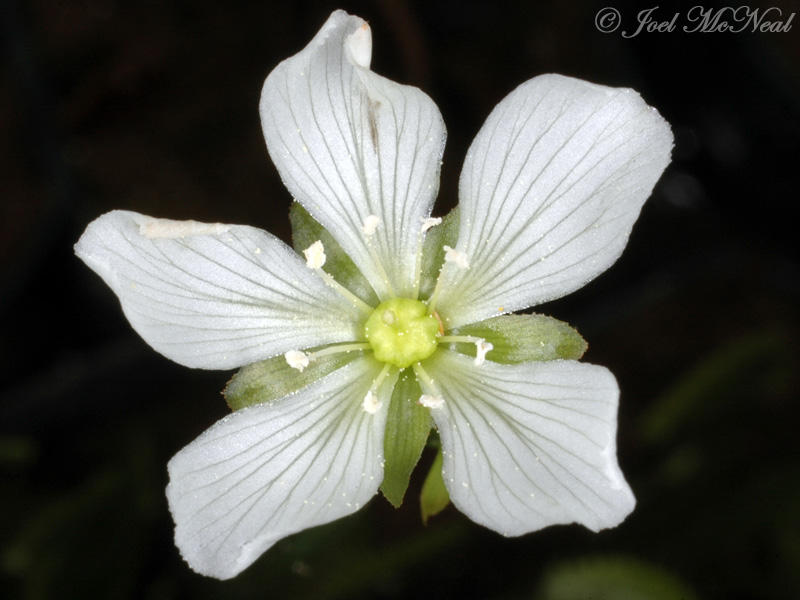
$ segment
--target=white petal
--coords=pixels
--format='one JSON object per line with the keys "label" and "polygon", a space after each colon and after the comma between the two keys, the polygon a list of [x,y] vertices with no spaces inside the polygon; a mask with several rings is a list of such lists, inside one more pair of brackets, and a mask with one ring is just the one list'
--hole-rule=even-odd
{"label": "white petal", "polygon": [[245,226],[185,222],[157,219],[128,211],[112,211],[91,222],[75,247],[75,253],[103,279],[117,295],[128,320],[145,341],[164,356],[186,366],[211,369],[234,368],[294,349],[356,339],[358,312],[350,303],[334,292],[290,249],[278,239],[263,231]]}
{"label": "white petal", "polygon": [[[269,152],[291,194],[332,234],[370,282],[382,299],[390,295],[413,296],[417,265],[416,256],[421,240],[419,225],[428,217],[438,189],[440,161],[446,135],[441,115],[432,100],[417,88],[401,85],[372,73],[368,68],[371,51],[370,27],[361,19],[336,10],[305,50],[281,63],[270,73],[263,88],[260,106],[262,125]],[[372,236],[364,233],[363,226],[372,215],[381,223]]]}
{"label": "white petal", "polygon": [[460,270],[445,264],[439,302],[440,312],[451,327],[539,304],[578,289],[613,264],[622,251],[641,208],[670,159],[673,138],[668,123],[633,90],[611,88],[557,75],[542,75],[519,86],[494,109],[469,149],[460,178],[460,225],[457,249],[470,257],[470,270]]}
{"label": "white petal", "polygon": [[[278,540],[300,530],[331,521],[355,512],[375,494],[383,478],[383,438],[386,410],[369,415],[360,405],[380,367],[371,359],[361,358],[294,394],[273,402],[240,410],[219,421],[176,455],[168,464],[170,479],[167,496],[176,527],[175,540],[184,558],[196,572],[222,579],[233,577],[247,567]],[[396,378],[388,378],[378,392],[386,407]]]}
{"label": "white petal", "polygon": [[425,366],[435,380],[445,399],[441,409],[431,412],[439,430],[443,451],[443,475],[453,503],[473,520],[507,536],[521,535],[553,524],[578,522],[595,531],[619,524],[633,509],[635,500],[617,464],[615,439],[618,390],[614,376],[606,368],[572,361],[556,361],[506,365],[487,362],[479,368],[474,367],[470,358],[447,351],[440,351]]}

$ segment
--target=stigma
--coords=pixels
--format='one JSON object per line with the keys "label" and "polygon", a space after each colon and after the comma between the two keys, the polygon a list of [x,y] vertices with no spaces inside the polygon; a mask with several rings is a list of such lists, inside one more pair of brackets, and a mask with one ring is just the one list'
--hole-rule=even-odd
{"label": "stigma", "polygon": [[428,311],[428,307],[423,302],[407,298],[394,298],[383,302],[376,307],[366,321],[364,327],[364,334],[374,353],[374,357],[380,361],[401,368],[405,368],[431,356],[437,348],[439,333],[439,321]]}

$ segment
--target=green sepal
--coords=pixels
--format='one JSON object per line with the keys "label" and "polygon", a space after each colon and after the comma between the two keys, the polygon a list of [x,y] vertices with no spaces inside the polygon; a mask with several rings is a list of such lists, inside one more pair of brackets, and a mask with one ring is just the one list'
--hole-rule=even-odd
{"label": "green sepal", "polygon": [[458,207],[455,207],[444,217],[441,224],[433,227],[427,231],[423,247],[423,252],[421,268],[420,291],[420,298],[428,298],[433,292],[444,258],[445,252],[443,247],[447,245],[455,248],[458,236],[459,222],[459,214]]}
{"label": "green sepal", "polygon": [[389,502],[397,508],[401,506],[406,491],[409,484],[410,476],[420,457],[427,440],[432,425],[429,410],[421,406],[418,401],[422,391],[411,368],[402,370],[393,392],[389,407],[384,438],[384,455],[385,459],[384,478],[380,489]]}
{"label": "green sepal", "polygon": [[318,240],[322,242],[325,250],[326,259],[323,269],[342,285],[371,306],[377,305],[379,301],[373,289],[350,258],[327,230],[320,224],[297,202],[293,202],[290,208],[290,222],[292,229],[292,243],[296,252],[302,255],[302,251],[306,249]]}
{"label": "green sepal", "polygon": [[341,353],[322,356],[313,360],[302,372],[288,365],[283,355],[278,356],[243,367],[231,378],[222,392],[229,407],[234,411],[245,407],[272,401],[299,390],[350,362],[355,356],[348,353]]}
{"label": "green sepal", "polygon": [[[576,330],[566,323],[551,317],[539,314],[513,314],[493,317],[483,321],[461,327],[447,334],[452,335],[467,335],[485,339],[493,345],[493,349],[487,353],[486,358],[497,363],[513,364],[532,361],[545,361],[557,359],[580,360],[589,345]],[[458,351],[473,356],[477,353],[475,344],[456,344]]]}
{"label": "green sepal", "polygon": [[428,519],[438,514],[447,507],[450,502],[450,498],[442,476],[442,469],[443,457],[441,448],[440,447],[421,489],[420,500],[421,516],[423,524],[427,524]]}

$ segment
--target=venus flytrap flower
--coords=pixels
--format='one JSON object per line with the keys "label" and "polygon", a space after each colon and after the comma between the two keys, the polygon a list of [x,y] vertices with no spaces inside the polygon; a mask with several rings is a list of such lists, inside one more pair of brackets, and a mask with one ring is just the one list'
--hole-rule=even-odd
{"label": "venus flytrap flower", "polygon": [[556,75],[539,76],[519,86],[494,109],[468,151],[460,179],[460,208],[443,220],[431,217],[446,130],[436,106],[422,91],[387,80],[371,72],[371,32],[365,21],[337,10],[303,51],[278,65],[264,83],[260,108],[268,152],[297,203],[292,212],[297,254],[268,233],[246,226],[169,221],[122,211],[110,212],[89,225],[75,252],[113,288],[131,325],[155,350],[183,365],[209,369],[242,368],[225,391],[233,411],[170,460],[167,496],[176,525],[175,542],[193,570],[223,579],[235,576],[280,538],[357,511],[381,488],[393,504],[399,504],[433,422],[442,441],[442,478],[456,507],[473,520],[505,535],[519,535],[554,524],[578,522],[593,530],[618,525],[632,509],[635,500],[617,464],[615,446],[618,387],[606,368],[577,362],[586,344],[569,326],[542,315],[505,315],[564,295],[579,288],[610,266],[622,251],[637,215],[669,160],[673,137],[666,122],[632,90],[614,89]]}

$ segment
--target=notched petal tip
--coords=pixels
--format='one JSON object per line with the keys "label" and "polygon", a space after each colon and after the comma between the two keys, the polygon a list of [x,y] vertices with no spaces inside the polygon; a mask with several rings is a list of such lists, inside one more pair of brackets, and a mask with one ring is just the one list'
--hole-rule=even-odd
{"label": "notched petal tip", "polygon": [[[422,239],[416,226],[397,228],[397,224],[420,223],[429,215],[437,190],[445,132],[441,115],[432,100],[417,88],[396,83],[369,70],[372,43],[370,27],[361,19],[336,10],[311,43],[299,53],[283,61],[268,75],[262,90],[260,112],[267,149],[283,180],[294,198],[328,230],[380,297],[415,295],[417,256]],[[363,229],[365,216],[378,214],[383,221],[371,234]]]}
{"label": "notched petal tip", "polygon": [[503,366],[489,361],[478,371],[468,357],[443,350],[426,365],[447,399],[441,410],[431,411],[442,441],[446,485],[456,507],[477,522],[507,536],[517,536],[555,524],[579,523],[594,531],[616,526],[632,511],[635,501],[618,465],[616,457],[616,420],[618,388],[613,375],[602,367],[564,360]]}

